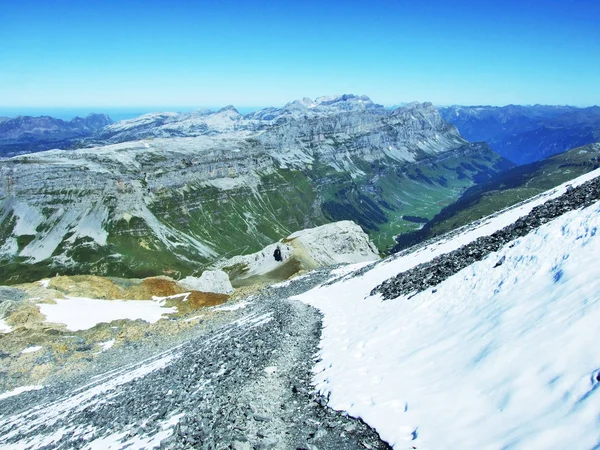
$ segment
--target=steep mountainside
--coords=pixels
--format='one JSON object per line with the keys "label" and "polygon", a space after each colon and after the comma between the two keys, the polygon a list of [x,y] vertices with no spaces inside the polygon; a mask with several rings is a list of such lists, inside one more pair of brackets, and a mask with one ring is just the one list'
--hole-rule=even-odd
{"label": "steep mountainside", "polygon": [[215,113],[193,116],[208,127],[190,125],[190,116],[161,115],[162,125],[139,125],[149,118],[122,122],[108,128],[120,130],[120,139],[147,136],[148,131],[162,136],[168,121],[168,130],[185,129],[184,137],[157,137],[72,151],[49,151],[0,161],[1,234],[2,238],[0,280],[14,283],[58,273],[94,273],[106,275],[143,277],[157,274],[188,275],[219,259],[253,252],[296,231],[334,221],[353,220],[365,229],[380,250],[394,245],[394,235],[419,227],[418,221],[433,217],[440,209],[454,201],[468,187],[512,166],[485,145],[465,142],[453,125],[446,124],[431,104],[412,104],[390,112],[363,97],[349,96],[296,101],[280,109],[272,109],[241,117],[231,107]]}
{"label": "steep mountainside", "polygon": [[598,416],[600,412],[600,369],[596,344],[600,336],[600,281],[597,256],[600,251],[600,170],[593,171],[516,207],[366,267],[349,267],[339,271],[338,278],[294,298],[318,307],[324,316],[322,338],[313,380],[318,390],[328,397],[331,408],[344,410],[374,427],[383,439],[396,449],[591,448],[598,447]]}
{"label": "steep mountainside", "polygon": [[506,158],[518,164],[527,164],[570,149],[592,143],[600,140],[600,107],[579,108],[567,106],[546,106],[538,105],[530,106],[510,105],[503,107],[479,106],[453,106],[440,109],[440,113],[444,119],[455,125],[466,139],[472,141],[485,141],[496,151]]}
{"label": "steep mountainside", "polygon": [[11,118],[0,119],[0,156],[11,156],[24,153],[35,152],[55,148],[67,148],[80,143],[83,139],[94,136],[100,130],[113,122],[106,114],[91,114],[84,118],[77,117],[69,121],[45,116],[38,117],[22,116]]}
{"label": "steep mountainside", "polygon": [[463,226],[523,201],[527,200],[547,190],[587,173],[600,167],[600,142],[582,147],[573,149],[561,154],[550,157],[544,160],[514,168],[493,177],[488,181],[470,188],[454,203],[444,208],[419,230],[402,235],[397,238],[398,244],[394,250],[399,250],[427,239]]}
{"label": "steep mountainside", "polygon": [[[593,448],[597,447],[600,386],[597,343],[600,335],[600,281],[597,258],[600,248],[600,169],[497,215],[383,260],[316,270],[239,298],[233,302],[197,311],[176,311],[190,301],[179,300],[174,308],[165,293],[151,301],[96,300],[108,305],[130,304],[139,318],[140,309],[153,306],[153,317],[93,325],[99,318],[94,314],[73,314],[73,309],[89,309],[92,299],[61,298],[93,284],[104,297],[147,294],[153,283],[112,279],[97,285],[99,277],[59,277],[3,290],[16,302],[40,302],[40,297],[49,299],[17,317],[29,326],[43,323],[44,316],[54,323],[25,339],[13,312],[0,335],[6,343],[2,362],[10,371],[0,386],[0,448],[184,448],[283,449],[316,448],[332,449]],[[417,283],[416,288],[401,292],[406,279]],[[50,369],[62,372],[58,384],[48,374]],[[116,306],[102,306],[114,313]]]}

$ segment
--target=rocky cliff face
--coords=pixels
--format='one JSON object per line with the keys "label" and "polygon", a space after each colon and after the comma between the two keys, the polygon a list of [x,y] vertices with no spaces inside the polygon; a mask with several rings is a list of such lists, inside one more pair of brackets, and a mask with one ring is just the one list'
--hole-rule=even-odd
{"label": "rocky cliff face", "polygon": [[428,104],[412,104],[391,112],[373,103],[366,97],[348,96],[304,100],[241,117],[232,107],[213,113],[197,113],[189,115],[158,114],[110,125],[110,140],[139,139],[73,151],[53,150],[0,161],[0,225],[2,265],[0,279],[12,283],[59,273],[90,273],[141,277],[160,274],[189,276],[216,260],[253,252],[295,231],[339,220],[353,220],[363,227],[381,250],[393,244],[395,234],[416,228],[415,222],[402,219],[406,216],[431,217],[470,186],[511,165],[483,144],[470,144]]}

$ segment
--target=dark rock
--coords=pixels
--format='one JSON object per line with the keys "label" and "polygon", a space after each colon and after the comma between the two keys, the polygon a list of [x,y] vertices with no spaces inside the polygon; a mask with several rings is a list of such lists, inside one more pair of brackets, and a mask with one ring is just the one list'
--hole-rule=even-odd
{"label": "dark rock", "polygon": [[[503,228],[486,237],[481,237],[470,243],[454,251],[439,256],[385,281],[371,291],[371,296],[380,292],[385,300],[390,300],[403,295],[412,296],[427,289],[435,286],[459,271],[499,250],[505,245],[520,237],[527,235],[530,231],[567,212],[576,209],[589,206],[600,199],[600,178],[595,178],[577,187],[571,188],[558,198],[549,200],[544,204],[534,207],[528,215],[517,219],[514,223]],[[493,267],[498,267],[505,262],[504,255]],[[410,249],[400,254],[411,251]],[[356,275],[362,273],[358,271]]]}

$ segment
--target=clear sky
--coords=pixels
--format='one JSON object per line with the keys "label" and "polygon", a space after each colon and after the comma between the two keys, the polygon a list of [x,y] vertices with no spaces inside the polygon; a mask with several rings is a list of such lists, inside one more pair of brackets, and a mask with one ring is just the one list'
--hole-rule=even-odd
{"label": "clear sky", "polygon": [[0,10],[0,106],[5,107],[128,107],[170,105],[199,107],[232,104],[238,107],[280,105],[297,98],[344,93],[365,94],[386,105],[415,100],[446,104],[571,104],[583,106],[600,103],[600,0],[543,0],[411,1],[393,0],[337,1],[215,0],[211,1],[149,0],[22,0],[2,2]]}

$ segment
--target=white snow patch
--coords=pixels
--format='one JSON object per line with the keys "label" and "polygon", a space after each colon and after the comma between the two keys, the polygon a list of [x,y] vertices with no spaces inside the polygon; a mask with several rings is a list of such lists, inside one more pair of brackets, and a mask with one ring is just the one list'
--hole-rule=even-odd
{"label": "white snow patch", "polygon": [[68,330],[77,331],[89,329],[100,323],[108,323],[112,321],[125,319],[134,320],[140,319],[150,323],[154,323],[161,319],[164,315],[178,312],[176,307],[166,308],[153,301],[126,300],[105,300],[74,297],[67,297],[63,299],[55,299],[56,304],[38,304],[41,313],[46,316],[47,322],[65,324]]}
{"label": "white snow patch", "polygon": [[185,319],[184,322],[190,322],[201,318],[205,316],[202,314],[200,315],[198,315]]}
{"label": "white snow patch", "polygon": [[172,414],[170,418],[160,422],[161,431],[151,436],[144,434],[137,434],[127,440],[128,432],[135,429],[132,427],[128,428],[127,431],[110,434],[106,436],[99,437],[88,443],[90,449],[104,450],[113,449],[121,449],[125,448],[132,449],[151,449],[158,448],[161,442],[173,434],[173,428],[181,419],[186,414],[180,413],[178,414]]}
{"label": "white snow patch", "polygon": [[103,342],[99,342],[98,344],[101,348],[101,352],[106,351],[113,347],[115,343],[116,342],[114,338]]}
{"label": "white snow patch", "polygon": [[166,302],[166,300],[172,299],[183,298],[182,302],[183,301],[187,301],[190,294],[189,292],[186,293],[176,294],[169,296],[159,297],[161,296],[152,296],[152,300],[156,301],[159,305],[163,306]]}
{"label": "white snow patch", "polygon": [[241,301],[239,302],[231,305],[221,306],[214,308],[215,311],[234,311],[245,308],[252,302],[245,301]]}
{"label": "white snow patch", "polygon": [[38,351],[42,349],[44,347],[40,346],[31,346],[24,349],[20,352],[22,354],[33,353]]}
{"label": "white snow patch", "polygon": [[6,323],[7,322],[3,319],[0,319],[0,333],[4,334],[9,333],[12,331],[12,327]]}
{"label": "white snow patch", "polygon": [[33,385],[29,386],[22,386],[6,392],[0,394],[0,400],[1,400],[15,396],[16,396],[24,392],[43,389],[45,387],[42,385]]}
{"label": "white snow patch", "polygon": [[[437,286],[434,294],[430,288],[408,300],[405,296],[388,302],[369,294],[371,289],[386,279],[510,223],[540,202],[540,198],[481,223],[480,227],[378,265],[364,275],[318,288],[296,297],[320,309],[324,315],[320,356],[323,360],[316,365],[314,381],[321,392],[331,394],[329,405],[363,419],[380,433],[381,437],[396,448],[571,448],[594,448],[598,441],[600,351],[597,345],[600,335],[600,278],[596,255],[600,253],[600,202],[586,209],[571,212],[544,225],[534,232],[452,276]],[[506,259],[500,267],[493,267],[503,255]],[[557,194],[552,191],[542,196],[544,200]]]}

